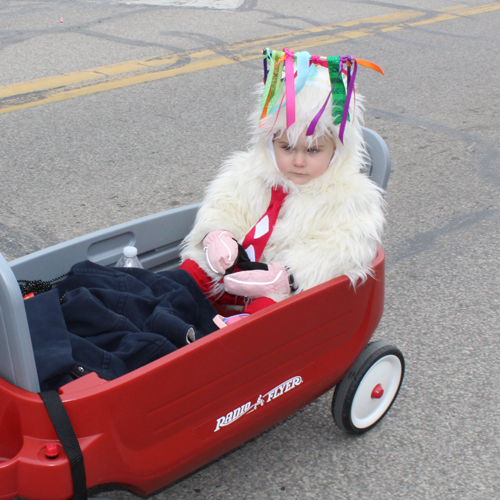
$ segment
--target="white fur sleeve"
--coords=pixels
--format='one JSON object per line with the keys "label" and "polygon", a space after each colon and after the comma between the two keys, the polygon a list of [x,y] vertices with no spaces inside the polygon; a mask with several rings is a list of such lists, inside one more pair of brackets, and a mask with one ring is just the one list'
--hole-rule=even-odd
{"label": "white fur sleeve", "polygon": [[299,292],[305,290],[339,276],[344,275],[348,276],[355,285],[358,280],[364,281],[371,272],[370,265],[377,253],[377,247],[380,243],[384,220],[384,204],[381,192],[370,180],[368,185],[362,181],[362,189],[352,191],[337,207],[333,213],[323,215],[322,223],[314,224],[309,228],[308,237],[303,239],[297,244],[290,248],[287,256],[286,263],[294,277],[296,287]]}

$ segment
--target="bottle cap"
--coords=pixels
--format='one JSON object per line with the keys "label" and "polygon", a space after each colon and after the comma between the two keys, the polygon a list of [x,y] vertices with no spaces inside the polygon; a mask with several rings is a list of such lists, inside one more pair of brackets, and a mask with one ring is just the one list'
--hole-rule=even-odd
{"label": "bottle cap", "polygon": [[123,252],[124,256],[130,258],[136,257],[138,252],[136,247],[132,246],[126,246],[125,248],[124,246]]}

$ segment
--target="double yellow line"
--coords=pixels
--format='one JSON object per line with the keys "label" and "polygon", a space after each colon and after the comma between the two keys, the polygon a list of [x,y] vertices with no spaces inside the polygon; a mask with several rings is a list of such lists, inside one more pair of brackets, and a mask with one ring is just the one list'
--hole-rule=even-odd
{"label": "double yellow line", "polygon": [[500,3],[495,3],[476,7],[455,7],[451,10],[437,12],[433,15],[415,10],[402,11],[385,15],[359,19],[327,26],[317,27],[280,33],[267,38],[217,46],[206,50],[195,50],[131,61],[19,83],[0,87],[0,114],[77,97],[125,87],[203,70],[242,62],[260,58],[262,49],[266,47],[277,48],[284,46],[296,51],[373,35],[377,33],[391,32],[409,27],[416,27],[500,10]]}

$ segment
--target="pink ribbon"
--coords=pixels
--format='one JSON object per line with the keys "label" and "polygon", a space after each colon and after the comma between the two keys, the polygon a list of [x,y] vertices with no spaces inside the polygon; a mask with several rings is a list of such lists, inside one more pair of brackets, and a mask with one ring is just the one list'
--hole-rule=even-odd
{"label": "pink ribbon", "polygon": [[294,67],[294,52],[291,51],[285,48],[284,53],[286,54],[285,65],[285,74],[286,104],[287,126],[287,130],[295,121],[295,90]]}
{"label": "pink ribbon", "polygon": [[310,63],[313,64],[320,65],[324,67],[328,67],[327,61],[326,60],[322,60],[320,56],[312,55],[311,55],[310,59]]}

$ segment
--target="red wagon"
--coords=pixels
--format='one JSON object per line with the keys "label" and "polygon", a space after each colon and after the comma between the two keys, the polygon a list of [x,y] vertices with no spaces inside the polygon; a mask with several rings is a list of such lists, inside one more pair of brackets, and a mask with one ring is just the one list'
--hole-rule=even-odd
{"label": "red wagon", "polygon": [[[332,408],[335,423],[348,432],[362,433],[374,426],[386,413],[397,396],[404,374],[404,360],[400,350],[382,341],[369,343],[382,315],[384,300],[384,253],[380,248],[373,264],[374,275],[354,291],[347,277],[340,277],[295,296],[214,333],[150,364],[112,381],[106,381],[93,374],[86,375],[62,387],[59,392],[82,453],[87,488],[106,483],[118,483],[142,495],[147,495],[206,464],[292,414],[335,386]],[[197,205],[166,212],[94,233],[8,263],[0,255],[0,371],[0,499],[5,500],[20,496],[29,499],[69,499],[75,493],[70,463],[37,390],[36,374],[22,301],[16,279],[49,279],[68,270],[78,260],[89,259],[104,265],[113,265],[124,245],[133,244],[138,247],[145,267],[156,271],[176,267],[179,244],[193,221]],[[383,141],[371,131],[364,130],[372,162],[369,173],[385,188],[390,168],[389,157]]]}

